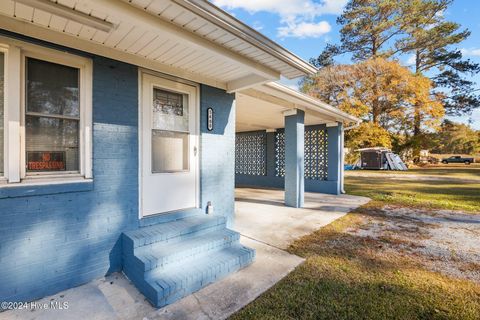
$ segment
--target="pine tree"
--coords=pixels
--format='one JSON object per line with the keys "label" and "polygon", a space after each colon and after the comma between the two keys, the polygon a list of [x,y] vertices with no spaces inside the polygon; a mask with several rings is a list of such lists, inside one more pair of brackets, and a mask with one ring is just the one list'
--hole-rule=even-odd
{"label": "pine tree", "polygon": [[[342,26],[340,33],[341,37],[339,45],[329,45],[319,57],[312,61],[319,67],[334,64],[333,57],[342,54],[351,54],[354,61],[361,61],[379,57],[395,59],[402,55],[414,55],[415,64],[412,70],[418,75],[428,76],[433,82],[432,94],[443,97],[443,104],[448,115],[459,115],[470,114],[475,108],[480,107],[480,97],[475,89],[475,83],[467,77],[480,72],[480,65],[463,58],[461,51],[456,46],[470,36],[470,30],[462,29],[460,24],[446,20],[443,13],[452,4],[452,0],[351,0],[347,5],[343,14],[337,19],[337,23]],[[423,123],[420,112],[417,112],[413,135],[420,136]]]}
{"label": "pine tree", "polygon": [[[395,51],[405,54],[414,54],[415,59],[414,72],[420,75],[430,74],[437,91],[443,94],[443,102],[447,114],[453,115],[468,114],[475,108],[479,106],[480,100],[479,96],[474,94],[475,83],[465,78],[465,74],[474,74],[480,71],[479,65],[463,59],[462,54],[455,46],[470,36],[470,30],[461,30],[461,26],[457,23],[445,21],[444,12],[452,2],[452,0],[408,0],[401,8],[401,16],[410,21],[404,29],[405,35],[395,42]],[[422,121],[420,113],[417,113],[415,121],[414,136],[421,135],[421,127]]]}

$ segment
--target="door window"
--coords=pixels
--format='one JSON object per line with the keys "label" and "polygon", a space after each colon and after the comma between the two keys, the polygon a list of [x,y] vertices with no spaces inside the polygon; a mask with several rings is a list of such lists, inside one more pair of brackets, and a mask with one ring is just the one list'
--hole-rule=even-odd
{"label": "door window", "polygon": [[189,116],[188,95],[164,90],[157,88],[153,88],[153,112],[152,117],[153,121],[152,128],[152,173],[161,173],[184,172],[189,170],[189,138],[190,134],[189,129]]}

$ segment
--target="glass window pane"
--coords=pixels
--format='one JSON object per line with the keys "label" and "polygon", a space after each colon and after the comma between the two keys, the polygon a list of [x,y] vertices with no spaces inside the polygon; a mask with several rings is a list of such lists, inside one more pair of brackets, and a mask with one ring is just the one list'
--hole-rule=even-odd
{"label": "glass window pane", "polygon": [[172,131],[185,132],[189,132],[189,124],[188,119],[189,115],[187,95],[171,92],[156,88],[153,88],[153,129]]}
{"label": "glass window pane", "polygon": [[4,59],[4,53],[0,53],[0,176],[4,176]]}
{"label": "glass window pane", "polygon": [[52,115],[61,115],[75,117],[79,117],[80,112],[79,107],[79,69],[35,59],[31,58],[27,58],[27,79],[26,84],[27,88],[26,101],[26,111]]}
{"label": "glass window pane", "polygon": [[27,172],[66,171],[79,171],[79,121],[45,117],[30,116],[26,115],[26,152]]}
{"label": "glass window pane", "polygon": [[162,173],[184,171],[188,171],[189,167],[189,133],[181,133],[157,130],[152,130],[152,173]]}

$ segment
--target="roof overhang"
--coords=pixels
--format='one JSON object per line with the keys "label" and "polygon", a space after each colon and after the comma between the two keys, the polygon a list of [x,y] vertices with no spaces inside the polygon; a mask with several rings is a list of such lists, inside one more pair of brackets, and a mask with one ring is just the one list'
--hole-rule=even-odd
{"label": "roof overhang", "polygon": [[361,123],[360,119],[342,111],[323,102],[281,84],[271,82],[252,88],[237,93],[237,132],[276,129],[284,127],[284,117],[292,110],[299,109],[305,111],[305,125],[313,125],[324,124],[328,126],[335,126],[341,123],[348,125]]}
{"label": "roof overhang", "polygon": [[0,9],[0,28],[68,47],[104,56],[175,76],[225,89],[230,92],[234,92],[276,80],[283,76],[290,79],[315,73],[316,69],[301,59],[207,1],[202,0],[60,0],[55,2],[48,0],[3,0]]}

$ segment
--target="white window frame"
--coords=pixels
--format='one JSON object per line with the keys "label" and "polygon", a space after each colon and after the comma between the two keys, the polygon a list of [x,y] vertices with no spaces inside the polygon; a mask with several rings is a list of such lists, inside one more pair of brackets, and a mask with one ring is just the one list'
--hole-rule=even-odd
{"label": "white window frame", "polygon": [[4,133],[3,137],[4,141],[3,160],[3,174],[0,174],[0,183],[5,183],[7,180],[6,176],[8,171],[7,160],[8,155],[7,151],[7,119],[7,114],[6,116],[7,110],[7,87],[6,83],[7,77],[7,71],[8,47],[0,44],[0,51],[4,56],[4,86],[3,90],[4,94],[3,101],[3,109],[4,107],[3,114],[4,114],[3,119],[3,123]]}
{"label": "white window frame", "polygon": [[[5,108],[4,112],[5,122],[5,157],[4,161],[5,167],[5,174],[0,183],[7,185],[22,183],[31,184],[44,184],[48,182],[56,183],[78,181],[87,181],[93,178],[92,169],[92,65],[91,59],[47,48],[0,36],[0,50],[5,53]],[[25,144],[25,93],[26,74],[25,63],[27,58],[33,58],[44,61],[65,65],[79,69],[80,105],[79,144],[79,172],[58,172],[26,173]]]}

